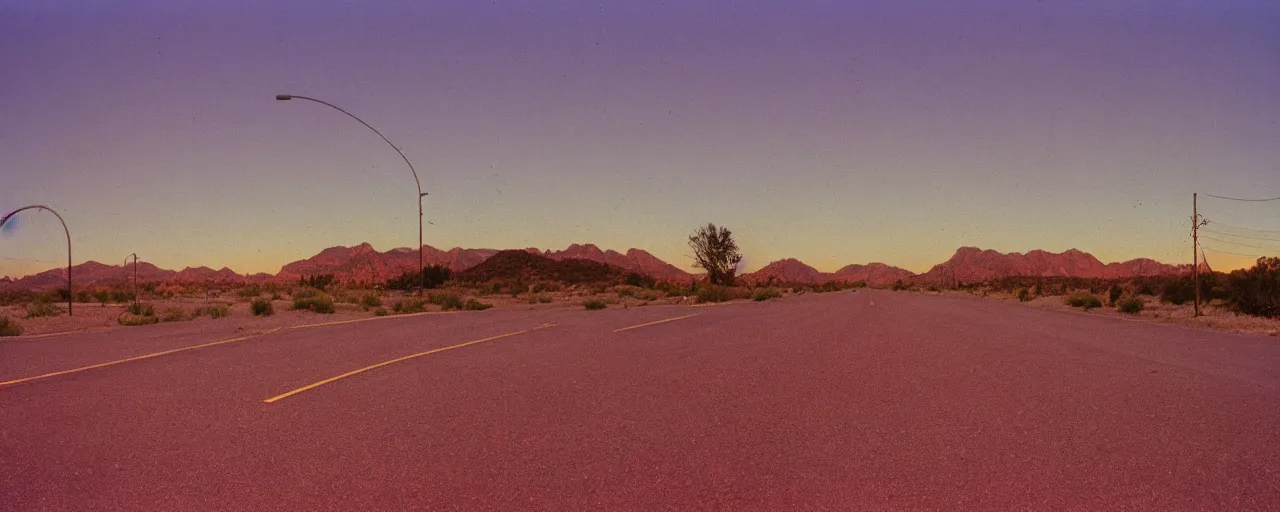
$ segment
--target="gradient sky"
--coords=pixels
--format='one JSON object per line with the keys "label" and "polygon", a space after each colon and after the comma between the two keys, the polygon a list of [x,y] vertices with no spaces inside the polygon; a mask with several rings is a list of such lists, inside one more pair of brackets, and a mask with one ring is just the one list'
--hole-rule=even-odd
{"label": "gradient sky", "polygon": [[[277,92],[314,96],[338,104],[379,128],[413,160],[427,189],[425,242],[436,247],[561,248],[575,242],[622,250],[637,246],[686,269],[692,261],[684,238],[707,220],[733,228],[750,270],[792,256],[827,272],[849,263],[884,262],[923,272],[964,244],[1006,251],[1082,249],[1108,262],[1146,256],[1177,263],[1190,262],[1189,223],[1192,191],[1249,197],[1280,197],[1280,5],[1275,2],[839,2],[417,2],[0,1],[0,210],[41,202],[58,207],[72,229],[75,259],[120,264],[131,251],[162,267],[227,266],[241,272],[269,272],[328,247],[369,242],[380,250],[416,244],[415,192],[408,168],[375,134],[337,112],[310,102],[275,102]],[[31,273],[65,262],[65,241],[54,217],[37,211],[0,239],[0,276]],[[1280,205],[1201,200],[1202,215],[1235,226],[1280,230]],[[1234,268],[1254,259],[1206,252],[1216,268]],[[1205,241],[1204,247],[1243,253],[1280,252]]]}

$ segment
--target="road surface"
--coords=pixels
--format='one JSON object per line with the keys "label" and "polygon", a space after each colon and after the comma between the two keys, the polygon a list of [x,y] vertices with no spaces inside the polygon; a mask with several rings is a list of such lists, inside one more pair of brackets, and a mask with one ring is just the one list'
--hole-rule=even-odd
{"label": "road surface", "polygon": [[0,510],[837,510],[1002,509],[1255,510],[1280,508],[1280,341],[960,297],[863,290],[709,307],[672,306],[605,310],[501,310],[429,315],[261,332],[169,325],[0,343],[0,418]]}

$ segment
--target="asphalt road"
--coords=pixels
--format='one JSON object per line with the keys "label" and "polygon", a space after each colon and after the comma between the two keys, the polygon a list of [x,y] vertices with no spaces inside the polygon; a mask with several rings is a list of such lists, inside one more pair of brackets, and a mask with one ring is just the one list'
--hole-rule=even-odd
{"label": "asphalt road", "polygon": [[195,331],[178,325],[0,343],[0,382],[192,346],[199,348],[0,386],[0,510],[910,510],[927,509],[1112,510],[1280,510],[1280,341],[1026,307],[993,301],[864,290],[713,307],[656,307],[621,310],[488,311],[400,318],[261,333]]}

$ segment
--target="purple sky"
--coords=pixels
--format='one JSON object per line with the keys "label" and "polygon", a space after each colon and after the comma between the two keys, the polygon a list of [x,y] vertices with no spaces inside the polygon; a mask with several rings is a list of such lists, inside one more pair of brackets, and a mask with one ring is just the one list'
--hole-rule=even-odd
{"label": "purple sky", "polygon": [[[734,229],[751,270],[788,256],[825,270],[877,260],[923,272],[964,244],[1006,251],[1082,249],[1110,262],[1144,256],[1171,262],[1190,261],[1188,232],[1192,191],[1251,197],[1280,197],[1280,8],[1276,2],[666,2],[605,3],[571,2],[272,2],[38,2],[0,0],[0,103],[0,210],[43,201],[59,209],[71,227],[77,263],[90,259],[118,265],[131,251],[165,268],[206,265],[266,273],[331,246],[369,242],[381,250],[416,244],[415,193],[408,169],[376,135],[340,113],[311,102],[274,102],[277,92],[310,95],[338,104],[379,128],[413,160],[427,189],[425,242],[436,247],[559,248],[578,241],[621,250],[638,246],[687,269],[686,235],[708,220]],[[48,269],[65,260],[65,242],[53,216],[33,212],[0,238],[0,276]],[[1244,204],[1204,199],[1200,211],[1213,222],[1280,231],[1280,203]],[[1205,247],[1245,254],[1276,254],[1280,243],[1258,242],[1258,248],[1205,241]],[[1239,267],[1254,258],[1206,252],[1217,268]]]}

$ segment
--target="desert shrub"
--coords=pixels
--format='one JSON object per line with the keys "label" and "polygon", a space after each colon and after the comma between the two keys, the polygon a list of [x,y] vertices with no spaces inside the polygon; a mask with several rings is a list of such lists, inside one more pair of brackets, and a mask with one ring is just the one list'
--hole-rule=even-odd
{"label": "desert shrub", "polygon": [[420,313],[425,311],[426,302],[419,299],[405,299],[407,300],[397,301],[393,306],[394,313],[401,314]]}
{"label": "desert shrub", "polygon": [[433,304],[438,305],[445,311],[463,308],[464,304],[457,293],[449,292],[432,292],[428,294],[427,302]]}
{"label": "desert shrub", "polygon": [[1136,314],[1144,310],[1145,304],[1141,298],[1135,297],[1130,297],[1118,301],[1117,310],[1122,313],[1131,314]]}
{"label": "desert shrub", "polygon": [[842,290],[841,284],[835,281],[828,281],[823,283],[816,287],[814,291],[820,293],[833,292]]}
{"label": "desert shrub", "polygon": [[327,287],[335,282],[335,276],[331,274],[320,274],[322,275],[304,276],[300,279],[299,284],[324,291]]}
{"label": "desert shrub", "polygon": [[126,312],[118,317],[117,320],[120,325],[131,326],[149,325],[158,323],[160,319],[154,316],[148,315],[136,315]]}
{"label": "desert shrub", "polygon": [[624,281],[626,285],[647,288],[652,288],[656,285],[656,280],[649,276],[635,272],[631,272],[626,275]]}
{"label": "desert shrub", "polygon": [[0,316],[0,336],[17,336],[21,335],[23,331],[23,327],[15,321],[12,321],[8,316]]}
{"label": "desert shrub", "polygon": [[1117,284],[1113,284],[1110,288],[1108,292],[1108,305],[1116,305],[1117,301],[1120,299],[1123,294],[1123,288]]}
{"label": "desert shrub", "polygon": [[469,298],[464,304],[462,309],[467,310],[485,310],[491,308],[492,304],[482,302],[477,300],[473,298]]}
{"label": "desert shrub", "polygon": [[363,308],[367,310],[373,308],[377,308],[382,306],[382,302],[380,298],[375,294],[366,294],[361,298],[360,303]]}
{"label": "desert shrub", "polygon": [[318,313],[334,313],[334,302],[331,296],[318,289],[312,288],[304,288],[294,292],[293,297],[293,310],[309,310]]}
{"label": "desert shrub", "polygon": [[1026,288],[1021,288],[1017,290],[1015,295],[1018,300],[1024,302],[1031,300],[1032,297],[1030,291]]}
{"label": "desert shrub", "polygon": [[750,297],[750,295],[747,290],[717,285],[705,285],[698,288],[696,296],[698,303],[724,302],[726,301]]}
{"label": "desert shrub", "polygon": [[1170,303],[1176,305],[1181,305],[1194,300],[1195,294],[1195,290],[1194,281],[1190,278],[1176,278],[1166,282],[1160,292],[1160,301]]}
{"label": "desert shrub", "polygon": [[1280,258],[1259,258],[1255,266],[1249,269],[1233,272],[1227,279],[1228,303],[1239,312],[1251,315],[1270,317],[1280,317]]}
{"label": "desert shrub", "polygon": [[61,315],[63,312],[60,306],[45,300],[39,300],[26,308],[26,318],[49,317]]}
{"label": "desert shrub", "polygon": [[607,304],[603,301],[596,299],[591,299],[583,302],[582,304],[585,309],[590,310],[601,310],[607,308]]}
{"label": "desert shrub", "polygon": [[182,307],[171,307],[166,309],[164,313],[159,319],[163,322],[173,322],[182,321],[187,319],[187,313]]}
{"label": "desert shrub", "polygon": [[779,290],[773,287],[767,287],[765,288],[757,288],[752,294],[752,299],[755,301],[763,301],[771,299],[780,298],[781,294]]}
{"label": "desert shrub", "polygon": [[554,300],[549,295],[543,294],[532,293],[526,296],[525,301],[529,304],[543,304],[550,303]]}
{"label": "desert shrub", "polygon": [[1066,300],[1066,304],[1072,307],[1079,307],[1087,311],[1093,308],[1101,307],[1102,303],[1100,299],[1091,293],[1083,292],[1079,292],[1069,296]]}
{"label": "desert shrub", "polygon": [[255,283],[251,285],[245,286],[240,288],[236,291],[236,295],[241,298],[248,299],[258,297],[261,293],[261,287]]}
{"label": "desert shrub", "polygon": [[111,290],[109,294],[108,302],[121,303],[130,302],[135,300],[135,294],[130,290]]}
{"label": "desert shrub", "polygon": [[259,297],[254,299],[253,300],[250,305],[251,311],[254,316],[271,316],[274,312],[273,303],[268,299]]}
{"label": "desert shrub", "polygon": [[422,269],[420,274],[418,270],[407,271],[395,278],[388,280],[385,285],[387,289],[402,290],[409,290],[416,289],[422,286],[425,278],[426,288],[431,289],[439,287],[451,278],[451,270],[445,265],[429,265]]}
{"label": "desert shrub", "polygon": [[134,303],[129,305],[126,309],[127,312],[133,315],[144,316],[154,316],[154,306],[148,303]]}
{"label": "desert shrub", "polygon": [[529,292],[534,293],[551,292],[560,291],[561,287],[559,283],[546,281],[540,281],[531,285]]}
{"label": "desert shrub", "polygon": [[891,287],[891,290],[896,291],[901,291],[907,289],[907,285],[903,280],[899,279],[894,282]]}
{"label": "desert shrub", "polygon": [[205,313],[214,319],[225,317],[229,315],[229,309],[226,305],[218,304],[213,304],[205,307]]}
{"label": "desert shrub", "polygon": [[388,315],[388,310],[382,307],[378,307],[378,308],[374,310],[374,312],[375,316],[379,316],[379,317]]}

